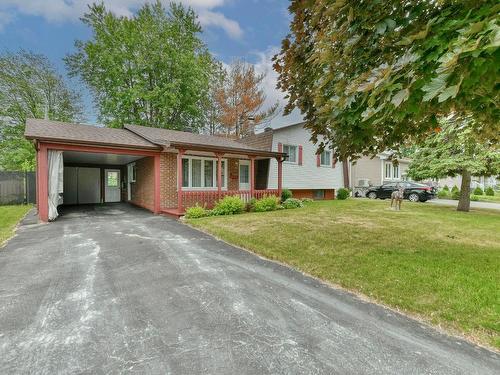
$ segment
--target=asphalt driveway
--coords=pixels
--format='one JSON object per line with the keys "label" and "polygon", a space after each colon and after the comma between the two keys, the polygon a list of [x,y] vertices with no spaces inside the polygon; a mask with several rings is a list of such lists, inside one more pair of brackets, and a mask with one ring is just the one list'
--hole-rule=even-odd
{"label": "asphalt driveway", "polygon": [[54,223],[46,225],[27,220],[18,233],[0,252],[0,373],[114,373],[195,374],[500,374],[500,356],[461,340],[444,335],[417,322],[376,305],[365,302],[343,291],[331,288],[288,268],[227,245],[175,221],[124,205],[116,205],[107,208],[91,207],[70,211]]}

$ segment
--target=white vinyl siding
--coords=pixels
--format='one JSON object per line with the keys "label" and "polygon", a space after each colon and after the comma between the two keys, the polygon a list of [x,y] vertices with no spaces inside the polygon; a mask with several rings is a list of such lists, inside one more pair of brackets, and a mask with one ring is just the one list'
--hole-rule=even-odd
{"label": "white vinyl siding", "polygon": [[[283,162],[283,188],[296,189],[338,189],[343,186],[342,163],[338,162],[335,168],[327,168],[318,168],[317,163],[317,146],[310,141],[310,132],[299,125],[273,130],[273,136],[272,151],[278,151],[278,142],[283,145],[283,152],[286,152],[285,145],[296,145],[296,163]],[[271,189],[277,189],[277,162],[275,158],[271,158],[269,168],[268,187]],[[298,146],[302,146],[302,165],[298,165]],[[322,141],[321,137],[317,143]]]}
{"label": "white vinyl siding", "polygon": [[[193,189],[213,190],[217,189],[217,159],[213,158],[198,157],[186,156],[188,157],[183,157],[182,162],[183,187],[187,190]],[[224,190],[227,186],[227,163],[225,159],[221,161],[222,165],[222,187]]]}

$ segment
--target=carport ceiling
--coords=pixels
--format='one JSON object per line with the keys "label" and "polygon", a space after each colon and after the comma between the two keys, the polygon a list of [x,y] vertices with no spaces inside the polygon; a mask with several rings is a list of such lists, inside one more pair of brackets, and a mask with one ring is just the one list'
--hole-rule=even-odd
{"label": "carport ceiling", "polygon": [[125,155],[114,154],[98,153],[77,152],[71,151],[64,151],[63,156],[64,163],[87,164],[116,165],[120,165],[127,164],[136,160],[143,158],[143,156]]}

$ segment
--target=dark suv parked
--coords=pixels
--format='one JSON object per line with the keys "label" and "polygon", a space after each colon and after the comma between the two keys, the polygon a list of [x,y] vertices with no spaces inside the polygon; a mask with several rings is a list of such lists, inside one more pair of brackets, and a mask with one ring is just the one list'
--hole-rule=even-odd
{"label": "dark suv parked", "polygon": [[375,186],[370,188],[366,193],[366,197],[373,199],[379,198],[380,199],[384,199],[391,198],[392,192],[398,189],[400,185],[404,185],[404,198],[414,202],[418,201],[423,202],[435,198],[436,194],[436,189],[432,187],[422,184],[411,182],[402,181],[404,182],[394,182],[386,183],[380,186]]}

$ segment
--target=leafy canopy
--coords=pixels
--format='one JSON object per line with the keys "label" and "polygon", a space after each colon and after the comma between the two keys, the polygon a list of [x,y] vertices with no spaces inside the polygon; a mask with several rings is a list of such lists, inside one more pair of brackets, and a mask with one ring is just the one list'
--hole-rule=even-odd
{"label": "leafy canopy", "polygon": [[241,60],[234,60],[228,68],[223,80],[222,85],[216,90],[215,97],[216,103],[220,109],[219,121],[224,133],[232,135],[240,138],[254,133],[254,129],[255,125],[269,119],[275,114],[278,107],[278,103],[273,104],[268,109],[263,109],[266,97],[261,85],[266,75],[265,73],[259,74],[255,71],[255,67]]}
{"label": "leafy canopy", "polygon": [[201,30],[194,11],[172,3],[167,11],[158,1],[153,4],[146,4],[131,18],[117,16],[107,10],[103,4],[92,5],[81,20],[93,30],[93,37],[88,41],[76,41],[77,52],[68,56],[65,60],[71,76],[80,76],[94,94],[101,121],[112,127],[119,127],[126,123],[177,129],[198,129],[202,124],[203,107],[209,87],[209,80],[213,66],[212,59],[206,47],[199,37]]}
{"label": "leafy canopy", "polygon": [[9,170],[33,170],[35,166],[35,154],[33,145],[24,138],[25,123],[27,118],[47,118],[60,121],[76,121],[81,119],[82,113],[80,96],[69,88],[45,56],[24,51],[16,53],[5,53],[0,55],[0,169]]}
{"label": "leafy canopy", "polygon": [[376,153],[389,148],[397,149],[408,139],[424,138],[437,124],[439,118],[453,112],[462,116],[472,116],[475,121],[469,123],[483,139],[499,141],[499,77],[500,55],[498,48],[500,41],[499,16],[500,4],[493,0],[321,0],[309,1],[293,0],[289,8],[294,17],[291,23],[291,34],[283,40],[281,52],[275,58],[275,68],[279,75],[278,87],[288,93],[289,102],[284,111],[289,112],[296,106],[304,113],[307,127],[312,131],[313,140],[317,140],[319,135],[324,135],[335,148],[337,155],[342,157]]}
{"label": "leafy canopy", "polygon": [[449,176],[461,175],[465,172],[478,176],[485,176],[500,175],[500,150],[497,145],[489,141],[479,140],[472,127],[468,125],[468,120],[459,121],[455,119],[450,119],[442,122],[441,130],[428,137],[416,150],[412,157],[412,161],[408,170],[408,175],[417,180],[433,178],[443,178]]}

